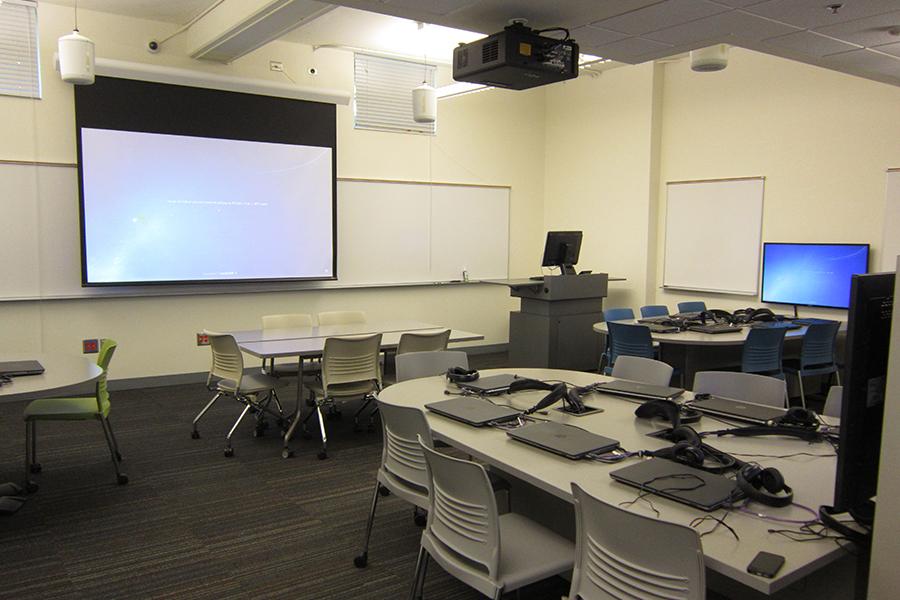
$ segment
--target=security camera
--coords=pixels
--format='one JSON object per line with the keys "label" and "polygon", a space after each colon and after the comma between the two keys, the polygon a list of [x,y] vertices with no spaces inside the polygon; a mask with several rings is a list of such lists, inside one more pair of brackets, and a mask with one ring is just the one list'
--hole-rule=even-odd
{"label": "security camera", "polygon": [[308,74],[314,76],[317,74],[317,69],[314,67],[310,67],[308,70]]}
{"label": "security camera", "polygon": [[147,50],[151,53],[155,53],[159,52],[160,48],[160,43],[156,40],[150,40],[147,45]]}

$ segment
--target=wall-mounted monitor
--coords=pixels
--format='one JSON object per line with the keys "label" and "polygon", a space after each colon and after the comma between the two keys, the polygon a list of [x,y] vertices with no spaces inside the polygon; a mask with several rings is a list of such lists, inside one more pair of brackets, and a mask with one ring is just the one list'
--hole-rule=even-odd
{"label": "wall-mounted monitor", "polygon": [[542,267],[560,267],[562,274],[575,274],[574,265],[578,262],[583,235],[582,231],[550,231],[547,235],[542,262]]}
{"label": "wall-mounted monitor", "polygon": [[770,243],[766,242],[763,249],[762,302],[845,309],[849,307],[852,275],[868,273],[869,244]]}

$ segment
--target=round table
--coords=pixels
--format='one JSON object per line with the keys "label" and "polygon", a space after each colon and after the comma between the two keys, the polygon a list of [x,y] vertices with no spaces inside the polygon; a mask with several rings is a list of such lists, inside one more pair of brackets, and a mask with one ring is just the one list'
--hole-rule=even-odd
{"label": "round table", "polygon": [[102,373],[101,368],[90,358],[74,355],[51,353],[38,353],[22,354],[0,354],[0,362],[22,360],[37,360],[45,369],[43,374],[14,377],[11,382],[0,385],[0,402],[26,400],[47,396],[69,387],[96,381]]}

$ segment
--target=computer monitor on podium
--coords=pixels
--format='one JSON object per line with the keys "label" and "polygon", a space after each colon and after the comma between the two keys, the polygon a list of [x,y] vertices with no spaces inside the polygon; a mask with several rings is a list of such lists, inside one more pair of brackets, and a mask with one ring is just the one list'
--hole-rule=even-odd
{"label": "computer monitor on podium", "polygon": [[542,263],[542,267],[560,267],[561,274],[568,275],[576,275],[574,266],[578,261],[583,235],[581,231],[550,231],[547,235]]}

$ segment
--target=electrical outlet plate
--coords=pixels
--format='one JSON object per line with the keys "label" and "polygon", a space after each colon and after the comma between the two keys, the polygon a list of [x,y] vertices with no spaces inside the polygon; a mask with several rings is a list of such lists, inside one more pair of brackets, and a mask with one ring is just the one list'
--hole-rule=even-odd
{"label": "electrical outlet plate", "polygon": [[270,60],[269,63],[271,71],[280,72],[284,72],[284,64],[280,61]]}
{"label": "electrical outlet plate", "polygon": [[197,346],[205,346],[209,345],[208,335],[201,332],[196,333],[196,340]]}
{"label": "electrical outlet plate", "polygon": [[82,343],[83,347],[83,354],[98,353],[99,351],[99,339],[84,339]]}

